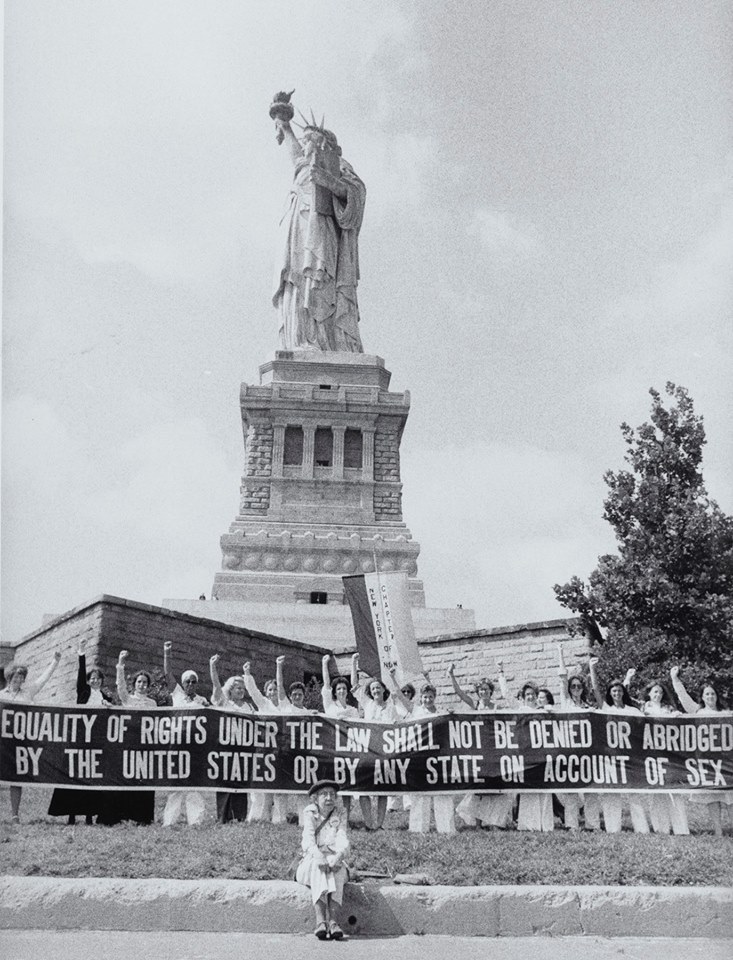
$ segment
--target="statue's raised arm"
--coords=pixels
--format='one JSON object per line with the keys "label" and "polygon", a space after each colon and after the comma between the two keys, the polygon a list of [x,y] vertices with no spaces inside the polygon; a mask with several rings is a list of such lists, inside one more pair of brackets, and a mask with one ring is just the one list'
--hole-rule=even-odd
{"label": "statue's raised arm", "polygon": [[314,350],[342,352],[362,352],[357,297],[358,273],[358,237],[363,217],[366,192],[364,185],[352,168],[343,158],[335,135],[312,117],[310,122],[303,116],[302,136],[299,140],[291,127],[295,109],[290,102],[291,93],[276,93],[269,114],[275,122],[277,143],[287,145],[294,165],[294,178],[281,224],[281,252],[277,266],[273,303],[279,314],[281,348],[288,350]]}

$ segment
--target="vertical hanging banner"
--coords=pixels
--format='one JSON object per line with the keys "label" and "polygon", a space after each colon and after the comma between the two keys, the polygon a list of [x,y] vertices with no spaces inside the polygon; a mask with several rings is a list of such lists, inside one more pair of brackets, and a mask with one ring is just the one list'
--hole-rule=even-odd
{"label": "vertical hanging banner", "polygon": [[395,668],[401,678],[418,675],[424,672],[416,640],[410,607],[408,578],[406,573],[389,571],[343,577],[345,594],[350,607],[361,666],[369,675],[386,680],[391,670]]}

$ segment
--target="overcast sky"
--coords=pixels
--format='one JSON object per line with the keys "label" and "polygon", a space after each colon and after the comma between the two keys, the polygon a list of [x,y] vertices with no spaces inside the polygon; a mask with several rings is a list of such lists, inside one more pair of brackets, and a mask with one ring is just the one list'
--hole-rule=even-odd
{"label": "overcast sky", "polygon": [[602,516],[603,471],[622,466],[621,421],[639,424],[649,416],[648,388],[670,380],[688,387],[708,429],[704,473],[712,496],[733,512],[732,289],[733,212],[731,3],[700,0],[546,0],[235,2],[212,0],[7,0],[5,14],[5,193],[3,415],[3,639],[12,641],[39,625],[44,613],[60,613],[102,592],[153,603],[208,593],[221,561],[219,541],[237,512],[243,453],[238,397],[240,381],[257,382],[258,366],[274,356],[277,323],[271,300],[276,227],[293,173],[287,154],[276,145],[268,108],[275,90],[295,88],[294,104],[325,118],[369,190],[361,241],[360,328],[365,350],[385,358],[395,391],[410,390],[413,404],[402,444],[405,520],[422,547],[419,565],[429,605],[474,607],[481,628],[562,616],[551,585],[589,571],[614,542]]}

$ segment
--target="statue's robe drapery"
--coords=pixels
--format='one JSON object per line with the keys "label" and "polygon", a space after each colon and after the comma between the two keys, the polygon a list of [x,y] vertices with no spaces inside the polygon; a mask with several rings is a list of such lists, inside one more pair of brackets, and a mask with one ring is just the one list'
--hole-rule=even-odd
{"label": "statue's robe drapery", "polygon": [[281,223],[283,251],[277,270],[273,300],[280,316],[280,342],[283,349],[310,349],[330,351],[362,352],[357,295],[359,274],[358,255],[358,236],[363,217],[366,194],[365,186],[347,162],[340,160],[340,175],[348,193],[344,200],[332,194],[333,215],[324,215],[315,211],[314,185],[311,181],[309,162],[303,157],[296,164],[294,182]]}

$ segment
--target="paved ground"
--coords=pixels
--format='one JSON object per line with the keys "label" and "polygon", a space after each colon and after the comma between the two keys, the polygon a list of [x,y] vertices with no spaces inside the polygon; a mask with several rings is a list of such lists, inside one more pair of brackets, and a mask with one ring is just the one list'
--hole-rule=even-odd
{"label": "paved ground", "polygon": [[23,930],[19,931],[0,931],[0,954],[4,960],[89,960],[94,957],[109,960],[246,960],[258,957],[270,960],[304,960],[347,957],[352,960],[392,960],[397,955],[402,960],[441,960],[451,955],[466,960],[525,960],[529,956],[538,956],[545,960],[608,960],[615,957],[627,960],[647,960],[651,957],[662,957],[666,960],[730,960],[731,942],[724,940],[645,938],[471,938],[419,936],[344,940],[340,943],[319,941],[310,936],[222,933],[150,933],[132,932]]}

